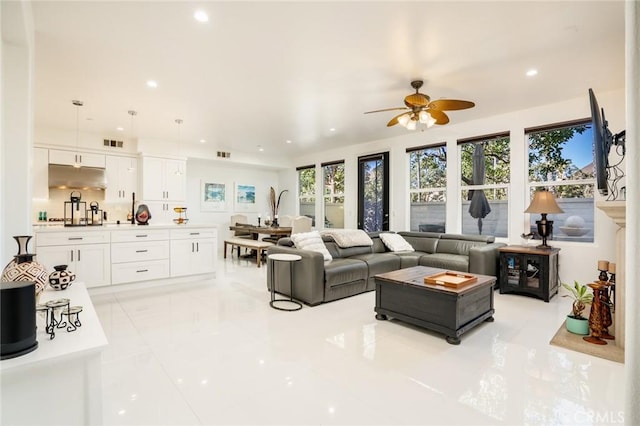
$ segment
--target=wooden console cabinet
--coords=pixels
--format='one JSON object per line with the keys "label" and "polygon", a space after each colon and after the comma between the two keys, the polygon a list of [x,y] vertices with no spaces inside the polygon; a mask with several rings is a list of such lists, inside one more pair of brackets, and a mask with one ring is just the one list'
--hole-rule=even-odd
{"label": "wooden console cabinet", "polygon": [[558,292],[559,281],[558,276],[558,260],[559,248],[544,249],[540,248],[519,246],[507,246],[499,249],[500,255],[500,293],[514,293],[530,295],[540,298],[547,302]]}

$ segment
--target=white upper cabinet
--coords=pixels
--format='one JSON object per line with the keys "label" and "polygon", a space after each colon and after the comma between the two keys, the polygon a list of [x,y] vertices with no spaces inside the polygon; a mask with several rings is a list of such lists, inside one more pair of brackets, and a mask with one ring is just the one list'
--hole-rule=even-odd
{"label": "white upper cabinet", "polygon": [[84,167],[88,167],[105,168],[105,155],[103,154],[88,153],[84,152],[49,149],[49,164],[72,165],[79,164]]}
{"label": "white upper cabinet", "polygon": [[156,157],[143,156],[141,161],[142,163],[142,199],[146,201],[184,201],[186,193],[186,161]]}
{"label": "white upper cabinet", "polygon": [[106,155],[106,173],[107,185],[104,198],[108,201],[120,201],[131,200],[132,194],[137,191],[138,159],[133,157]]}

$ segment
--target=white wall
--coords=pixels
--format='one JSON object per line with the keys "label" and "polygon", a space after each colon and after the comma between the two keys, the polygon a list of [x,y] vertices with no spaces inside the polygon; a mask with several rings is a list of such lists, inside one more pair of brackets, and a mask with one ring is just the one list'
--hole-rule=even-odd
{"label": "white wall", "polygon": [[[189,159],[187,163],[187,215],[190,224],[195,223],[218,224],[220,248],[225,237],[231,236],[232,232],[228,230],[231,215],[238,213],[247,215],[249,223],[257,224],[257,216],[260,212],[263,220],[270,210],[268,202],[270,186],[274,188],[278,194],[283,189],[290,191],[283,196],[279,214],[293,214],[292,206],[295,198],[295,185],[281,186],[277,169],[247,165],[231,164],[225,164],[223,160]],[[215,183],[224,183],[226,187],[226,210],[221,212],[206,211],[201,208],[201,185],[203,181]],[[235,187],[237,183],[255,185],[256,189],[256,208],[248,212],[237,210],[234,203],[235,193]]]}
{"label": "white wall", "polygon": [[1,2],[2,41],[1,54],[1,103],[0,180],[0,259],[5,262],[18,251],[12,235],[31,235],[31,186],[33,111],[32,101],[33,85],[33,28],[30,4],[26,2]]}
{"label": "white wall", "polygon": [[[408,159],[405,148],[436,143],[446,142],[449,158],[458,159],[457,139],[509,131],[511,140],[511,180],[509,192],[510,206],[509,238],[503,240],[510,244],[522,244],[520,234],[529,228],[529,217],[523,213],[529,203],[527,187],[527,159],[524,132],[525,128],[590,117],[590,110],[587,87],[583,97],[563,102],[456,124],[456,112],[450,113],[452,124],[423,131],[408,132],[400,136],[297,157],[294,161],[293,167],[345,159],[345,227],[357,227],[357,158],[363,155],[386,151],[390,151],[390,209],[391,213],[390,226],[392,230],[409,230],[408,175]],[[582,244],[556,241],[551,244],[560,248],[560,278],[568,283],[575,280],[585,283],[590,282],[597,278],[596,264],[598,259],[615,260],[615,236],[616,226],[597,208],[595,214],[595,242]],[[447,199],[453,201],[447,204],[447,232],[455,233],[461,230],[459,171],[458,161],[449,161],[447,172]],[[594,87],[600,106],[605,109],[611,132],[616,133],[625,128],[625,93],[623,89],[609,92],[600,92]],[[281,174],[281,184],[290,187],[297,185],[297,174]],[[595,201],[604,200],[598,193]],[[612,153],[611,162],[617,161]],[[384,126],[384,116],[379,123]],[[317,218],[320,213],[318,205]]]}

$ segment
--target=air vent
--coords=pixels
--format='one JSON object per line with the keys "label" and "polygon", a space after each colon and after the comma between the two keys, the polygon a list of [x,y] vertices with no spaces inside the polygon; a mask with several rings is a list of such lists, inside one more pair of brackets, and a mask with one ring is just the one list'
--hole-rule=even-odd
{"label": "air vent", "polygon": [[117,148],[123,148],[123,141],[113,140],[104,139],[103,141],[103,145],[106,147]]}
{"label": "air vent", "polygon": [[217,151],[217,157],[222,158],[230,158],[231,154],[232,153],[228,152]]}

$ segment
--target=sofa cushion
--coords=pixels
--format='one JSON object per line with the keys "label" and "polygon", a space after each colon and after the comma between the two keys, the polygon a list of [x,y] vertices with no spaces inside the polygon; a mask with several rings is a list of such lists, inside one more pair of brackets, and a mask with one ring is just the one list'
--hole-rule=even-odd
{"label": "sofa cushion", "polygon": [[325,271],[325,278],[326,286],[331,287],[357,281],[366,281],[368,277],[368,266],[364,261],[355,259],[333,259],[332,261],[326,262],[324,267]]}
{"label": "sofa cushion", "polygon": [[401,235],[393,233],[381,233],[380,238],[388,249],[393,252],[410,251],[415,251],[414,249]]}
{"label": "sofa cushion", "polygon": [[327,249],[318,231],[312,231],[305,233],[300,233],[291,235],[291,239],[295,245],[298,249],[314,251],[321,253],[323,256],[325,261],[329,261],[333,258]]}
{"label": "sofa cushion", "polygon": [[452,239],[441,239],[438,243],[436,249],[436,253],[443,253],[456,254],[468,256],[470,249],[477,246],[482,246],[487,244],[484,242],[468,240]]}
{"label": "sofa cushion", "polygon": [[437,233],[425,232],[398,232],[415,250],[427,253],[435,253],[438,242],[441,234]]}
{"label": "sofa cushion", "polygon": [[371,277],[377,274],[393,271],[400,268],[401,262],[399,257],[390,253],[372,253],[368,254],[356,255],[350,258],[365,261],[369,269],[368,276]]}
{"label": "sofa cushion", "polygon": [[428,254],[424,252],[414,251],[412,252],[397,252],[393,254],[400,259],[400,268],[404,269],[405,268],[417,266],[419,265],[419,261],[421,257]]}
{"label": "sofa cushion", "polygon": [[468,256],[455,254],[439,253],[432,254],[429,254],[421,257],[419,261],[419,265],[432,267],[456,271],[463,272],[468,272]]}

